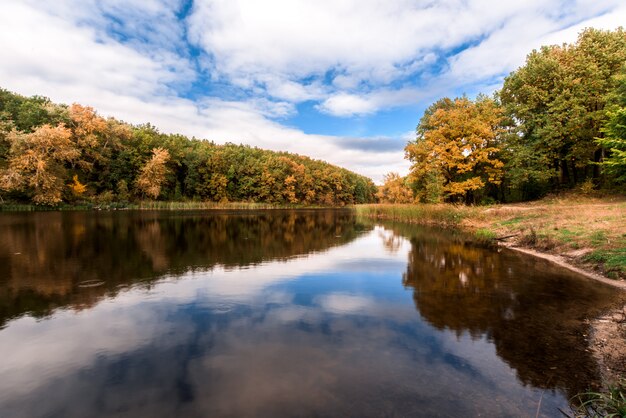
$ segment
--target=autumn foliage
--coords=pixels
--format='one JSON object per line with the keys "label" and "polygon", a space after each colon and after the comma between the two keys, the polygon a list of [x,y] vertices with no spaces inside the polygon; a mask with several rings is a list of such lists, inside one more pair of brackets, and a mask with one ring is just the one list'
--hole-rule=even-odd
{"label": "autumn foliage", "polygon": [[152,152],[153,154],[151,159],[147,161],[145,165],[141,169],[140,173],[137,179],[136,184],[139,191],[152,199],[157,199],[161,192],[161,188],[165,181],[168,170],[166,164],[170,159],[169,151],[163,148],[155,148]]}
{"label": "autumn foliage", "polygon": [[[464,97],[453,100],[445,99],[436,103],[427,111],[418,128],[418,138],[406,146],[406,157],[413,163],[409,180],[421,190],[439,191],[443,197],[449,200],[456,200],[460,199],[471,202],[475,201],[476,193],[490,184],[498,186],[502,177],[503,162],[498,159],[499,150],[497,143],[501,129],[502,111],[491,98],[479,97],[475,102]],[[434,195],[428,200],[439,200]]]}
{"label": "autumn foliage", "polygon": [[534,199],[550,192],[575,188],[588,189],[624,190],[626,177],[626,32],[622,28],[612,31],[588,29],[581,32],[577,41],[572,44],[545,46],[529,54],[524,65],[506,77],[503,87],[492,98],[480,95],[474,101],[466,97],[440,99],[427,108],[416,129],[416,138],[405,147],[406,157],[413,165],[407,178],[388,177],[382,190],[392,190],[402,183],[410,186],[416,200],[427,202],[447,201],[473,203],[497,201],[514,201]]}
{"label": "autumn foliage", "polygon": [[69,106],[55,104],[40,96],[28,98],[0,89],[0,196],[3,200],[24,201],[44,205],[83,201],[96,203],[125,202],[138,199],[265,202],[274,204],[341,205],[374,201],[376,188],[370,179],[325,162],[284,152],[273,152],[247,146],[231,144],[220,145],[204,140],[190,139],[181,135],[163,134],[150,124],[135,126],[99,116],[92,108],[76,104]]}
{"label": "autumn foliage", "polygon": [[7,137],[10,147],[8,154],[8,168],[2,171],[0,178],[0,187],[5,190],[28,191],[34,203],[51,205],[59,203],[62,199],[62,194],[65,184],[64,179],[67,174],[66,165],[77,160],[80,152],[71,139],[71,132],[61,124],[55,127],[46,124],[29,133],[11,131]]}
{"label": "autumn foliage", "polygon": [[414,201],[414,197],[413,192],[407,184],[407,180],[399,175],[398,173],[392,172],[384,176],[384,184],[380,186],[376,195],[379,202],[384,203],[410,203]]}

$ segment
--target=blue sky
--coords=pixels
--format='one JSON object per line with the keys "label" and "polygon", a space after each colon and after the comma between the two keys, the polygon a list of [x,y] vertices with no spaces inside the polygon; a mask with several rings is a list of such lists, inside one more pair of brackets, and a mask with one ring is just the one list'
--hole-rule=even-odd
{"label": "blue sky", "polygon": [[165,132],[177,132],[222,143],[227,141],[304,154],[340,165],[379,180],[390,170],[405,174],[410,164],[404,160],[403,150],[425,108],[439,97],[494,92],[508,73],[522,64],[527,53],[541,45],[575,41],[577,33],[587,26],[612,29],[626,22],[626,4],[621,0],[532,0],[513,2],[486,0],[263,0],[57,0],[51,3],[34,0],[3,0],[0,4],[0,47],[4,54],[0,64],[0,86],[26,95],[41,94],[63,103],[77,102],[95,107],[103,116],[113,116],[132,123],[150,122]]}

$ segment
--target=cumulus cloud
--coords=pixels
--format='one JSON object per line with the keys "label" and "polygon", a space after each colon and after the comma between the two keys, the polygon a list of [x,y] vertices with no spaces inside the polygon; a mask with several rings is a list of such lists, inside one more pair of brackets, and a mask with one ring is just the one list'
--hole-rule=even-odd
{"label": "cumulus cloud", "polygon": [[[308,99],[321,97],[314,94],[285,94],[274,85],[289,85],[289,91],[305,90],[312,76],[332,80],[325,90],[318,110],[341,117],[374,113],[381,109],[412,103],[441,91],[505,74],[521,64],[528,51],[544,43],[573,41],[580,28],[591,25],[613,29],[623,20],[625,7],[617,0],[588,1],[538,0],[511,3],[491,0],[451,1],[434,2],[407,0],[392,2],[376,0],[325,0],[314,2],[303,0],[272,0],[261,3],[250,0],[208,0],[196,3],[189,20],[192,39],[212,54],[213,60],[212,70],[243,85],[266,85],[268,77],[273,80],[266,93],[281,98]],[[430,67],[440,55],[444,55],[443,71],[434,73]],[[418,94],[426,89],[431,94]]]}
{"label": "cumulus cloud", "polygon": [[[222,143],[228,141],[307,155],[352,169],[380,181],[387,171],[407,172],[398,133],[414,128],[420,114],[403,126],[389,126],[389,134],[358,137],[308,134],[290,119],[299,114],[299,104],[310,102],[304,111],[321,113],[326,118],[374,117],[377,112],[405,106],[423,107],[440,96],[464,91],[470,94],[496,88],[503,76],[522,63],[527,51],[542,44],[573,41],[580,30],[587,26],[614,28],[626,20],[626,6],[620,0],[534,0],[510,3],[492,0],[447,1],[403,0],[392,2],[377,0],[270,0],[261,3],[253,0],[197,0],[191,3],[178,0],[67,0],[43,3],[35,0],[6,0],[0,3],[0,45],[5,57],[0,64],[1,86],[25,95],[42,94],[64,103],[79,102],[96,107],[102,114],[134,123],[151,122],[165,132],[177,132]],[[317,131],[309,126],[307,132]]]}

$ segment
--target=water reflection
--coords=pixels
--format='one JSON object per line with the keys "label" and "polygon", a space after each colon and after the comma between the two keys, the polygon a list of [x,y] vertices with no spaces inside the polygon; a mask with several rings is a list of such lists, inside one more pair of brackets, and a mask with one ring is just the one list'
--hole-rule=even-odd
{"label": "water reflection", "polygon": [[[350,212],[283,212],[262,215],[154,214],[32,214],[0,219],[2,266],[0,307],[6,327],[0,332],[0,416],[134,416],[534,416],[542,395],[542,416],[559,416],[558,408],[566,408],[568,394],[596,378],[593,361],[583,348],[581,319],[615,300],[611,291],[518,255],[470,247],[446,233],[391,225],[380,227],[359,223]],[[12,260],[18,251],[29,260]]]}
{"label": "water reflection", "polygon": [[140,212],[118,213],[114,212],[34,213],[0,214],[0,329],[7,320],[27,313],[39,317],[49,315],[55,308],[69,306],[78,309],[91,307],[104,296],[114,294],[120,289],[139,283],[146,285],[165,274],[180,274],[196,269],[200,270],[221,266],[228,268],[255,265],[266,260],[282,260],[344,244],[357,236],[359,227],[349,211],[278,211],[270,213],[221,214]]}
{"label": "water reflection", "polygon": [[453,330],[458,335],[466,332],[476,339],[484,336],[495,344],[498,355],[512,367],[521,381],[534,387],[563,389],[571,396],[588,389],[599,382],[598,370],[588,349],[586,336],[590,331],[584,320],[595,317],[615,303],[617,293],[614,289],[580,277],[543,260],[531,258],[506,250],[500,252],[488,251],[466,244],[460,239],[451,241],[442,230],[439,235],[431,229],[426,233],[415,228],[409,229],[398,225],[394,226],[410,238],[412,246],[403,283],[412,289],[416,307],[424,318],[436,328]]}

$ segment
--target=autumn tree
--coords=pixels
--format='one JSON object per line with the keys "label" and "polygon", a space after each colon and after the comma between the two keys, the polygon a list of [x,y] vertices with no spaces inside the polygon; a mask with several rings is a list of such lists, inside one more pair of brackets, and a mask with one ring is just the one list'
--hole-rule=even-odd
{"label": "autumn tree", "polygon": [[479,96],[474,102],[465,97],[453,99],[442,99],[431,106],[425,113],[417,128],[417,138],[405,147],[406,156],[412,163],[409,179],[418,197],[422,200],[436,201],[441,197],[451,200],[463,199],[468,202],[474,202],[479,194],[489,185],[497,185],[501,183],[503,162],[498,159],[499,148],[497,144],[501,130],[502,110],[493,100],[484,96]]}
{"label": "autumn tree", "polygon": [[384,182],[382,186],[380,186],[376,195],[379,202],[384,203],[411,203],[414,199],[413,192],[408,186],[405,178],[394,172],[390,172],[384,176]]}
{"label": "autumn tree", "polygon": [[78,178],[78,175],[75,174],[72,179],[72,183],[69,186],[71,191],[75,198],[76,197],[80,197],[85,193],[87,189],[86,185],[80,182]]}
{"label": "autumn tree", "polygon": [[165,181],[168,170],[166,165],[170,158],[169,152],[163,148],[156,148],[152,150],[152,156],[142,168],[136,182],[136,186],[139,193],[152,199],[157,199],[161,193],[161,189]]}
{"label": "autumn tree", "polygon": [[8,168],[2,171],[0,178],[0,188],[9,191],[22,191],[32,194],[32,199],[35,204],[55,205],[61,201],[66,175],[65,164],[73,162],[78,158],[80,153],[71,139],[71,131],[62,125],[55,127],[48,125],[43,125],[31,133],[24,133],[13,130],[8,136],[8,140],[11,144],[9,153]]}
{"label": "autumn tree", "polygon": [[[258,201],[281,204],[286,203],[325,204],[340,205],[373,201],[376,187],[370,179],[347,170],[321,161],[290,153],[270,151],[248,146],[232,144],[218,145],[210,141],[188,138],[182,135],[163,133],[149,123],[135,126],[99,116],[93,108],[76,104],[68,106],[51,103],[49,99],[37,96],[25,97],[0,89],[0,173],[4,174],[3,190],[12,190],[6,198],[33,202],[35,189],[26,183],[30,168],[17,169],[17,160],[29,158],[33,152],[29,147],[17,144],[44,126],[62,126],[70,133],[68,145],[75,151],[70,158],[52,160],[45,164],[47,170],[55,175],[55,183],[62,192],[59,197],[74,201],[78,196],[103,204],[116,198],[127,202],[131,197],[129,189],[142,197],[173,199],[197,199],[219,201]],[[153,152],[156,148],[162,150],[156,159]],[[165,170],[165,176],[158,175],[160,168]],[[51,150],[52,154],[59,155],[56,148]],[[9,162],[13,160],[13,169],[9,170]]]}

